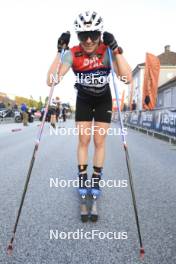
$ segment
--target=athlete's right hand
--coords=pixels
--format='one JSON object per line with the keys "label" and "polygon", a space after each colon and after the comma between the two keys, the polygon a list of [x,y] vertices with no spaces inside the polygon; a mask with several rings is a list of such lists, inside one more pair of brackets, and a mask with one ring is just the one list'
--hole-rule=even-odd
{"label": "athlete's right hand", "polygon": [[112,51],[113,50],[114,51],[117,47],[118,49],[118,45],[116,40],[113,34],[112,34],[108,32],[104,32],[103,35],[103,40],[104,44],[110,47]]}
{"label": "athlete's right hand", "polygon": [[51,86],[55,85],[54,86],[58,84],[58,76],[57,72],[54,76],[52,73],[50,73],[47,80],[47,85],[51,87]]}
{"label": "athlete's right hand", "polygon": [[70,39],[70,32],[68,31],[66,32],[61,34],[61,35],[58,40],[57,45],[58,52],[60,53],[63,48],[65,50],[70,48],[68,46]]}

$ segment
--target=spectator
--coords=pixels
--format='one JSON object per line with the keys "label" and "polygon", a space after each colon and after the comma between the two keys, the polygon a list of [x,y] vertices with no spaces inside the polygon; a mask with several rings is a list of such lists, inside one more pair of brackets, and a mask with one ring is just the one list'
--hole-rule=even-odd
{"label": "spectator", "polygon": [[124,105],[123,110],[124,112],[127,111],[127,106],[125,102]]}
{"label": "spectator", "polygon": [[66,120],[66,108],[64,107],[62,108],[62,112],[63,122],[67,121]]}
{"label": "spectator", "polygon": [[60,114],[60,103],[57,103],[56,108],[56,121],[58,122]]}
{"label": "spectator", "polygon": [[56,128],[57,116],[57,109],[58,111],[57,106],[58,102],[57,98],[55,99],[53,99],[50,105],[49,110],[51,115],[50,119],[50,123],[53,128]]}
{"label": "spectator", "polygon": [[21,106],[22,115],[23,123],[24,126],[28,126],[28,115],[27,111],[28,111],[27,107],[25,103],[24,102]]}
{"label": "spectator", "polygon": [[132,107],[132,111],[135,111],[136,109],[136,105],[137,107],[135,100],[133,100]]}
{"label": "spectator", "polygon": [[146,110],[150,110],[149,103],[150,105],[150,96],[148,95],[147,94],[144,101],[144,106],[142,107]]}
{"label": "spectator", "polygon": [[15,103],[12,108],[14,110],[18,110],[18,105]]}

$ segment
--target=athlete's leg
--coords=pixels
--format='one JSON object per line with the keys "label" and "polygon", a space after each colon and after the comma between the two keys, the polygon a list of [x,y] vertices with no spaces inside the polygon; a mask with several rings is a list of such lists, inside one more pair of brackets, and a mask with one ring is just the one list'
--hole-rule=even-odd
{"label": "athlete's leg", "polygon": [[[105,157],[105,141],[107,133],[107,129],[110,127],[109,123],[99,122],[95,122],[94,125],[94,141],[95,149],[93,162],[94,166],[93,167],[93,171],[91,183],[91,190],[92,196],[98,198],[100,194],[100,190],[99,183],[101,179],[103,166]],[[97,215],[94,213],[90,213],[95,216],[96,216],[95,219],[97,219]]]}
{"label": "athlete's leg", "polygon": [[91,138],[91,130],[92,122],[86,121],[79,121],[81,122],[76,122],[77,127],[79,131],[79,139],[77,153],[78,163],[79,165],[83,165],[87,164],[88,158],[88,148]]}
{"label": "athlete's leg", "polygon": [[95,122],[94,125],[94,147],[95,145],[94,157],[93,162],[94,166],[99,167],[103,167],[105,156],[105,141],[107,133],[107,131],[110,125],[109,123],[97,122]]}
{"label": "athlete's leg", "polygon": [[91,192],[93,196],[93,197],[97,197],[101,194],[100,193],[99,183],[101,179],[103,166],[105,157],[105,141],[110,124],[111,120],[112,108],[112,100],[111,96],[109,92],[103,101],[95,106],[95,111],[94,120],[95,120],[94,127],[94,147],[95,145],[93,164],[93,171],[91,187]]}
{"label": "athlete's leg", "polygon": [[77,98],[76,105],[76,113],[75,117],[76,125],[79,130],[79,138],[78,147],[77,151],[78,165],[86,165],[88,160],[88,148],[91,138],[91,130],[93,115],[92,108],[89,102],[86,101],[82,99],[83,98],[78,96]]}
{"label": "athlete's leg", "polygon": [[88,148],[91,138],[91,126],[92,122],[86,122],[80,121],[82,122],[77,122],[76,124],[79,131],[79,139],[77,152],[78,164],[79,185],[79,192],[81,196],[83,196],[87,194],[87,188],[86,184],[87,178],[87,171],[88,153]]}

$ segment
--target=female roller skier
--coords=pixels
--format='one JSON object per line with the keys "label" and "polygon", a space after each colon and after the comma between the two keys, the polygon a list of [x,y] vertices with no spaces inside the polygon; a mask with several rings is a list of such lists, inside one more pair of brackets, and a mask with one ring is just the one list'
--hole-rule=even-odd
{"label": "female roller skier", "polygon": [[[105,143],[106,133],[101,133],[102,129],[106,132],[110,125],[112,110],[112,100],[108,76],[110,72],[110,64],[107,47],[109,47],[112,52],[114,68],[117,76],[119,78],[127,83],[131,83],[131,70],[127,62],[122,54],[123,50],[119,47],[113,34],[106,32],[103,33],[103,19],[97,12],[84,12],[78,15],[74,23],[74,27],[79,41],[79,45],[73,47],[66,51],[63,57],[61,66],[58,73],[58,81],[66,74],[71,67],[76,76],[76,82],[75,86],[77,89],[76,112],[75,118],[76,124],[79,129],[79,140],[77,153],[78,163],[79,187],[79,192],[82,198],[88,194],[87,183],[88,149],[92,134],[87,132],[92,130],[92,125],[94,126],[93,133],[94,146],[93,171],[91,182],[91,193],[92,197],[97,198],[100,194],[99,180],[101,180],[102,172],[105,156]],[[62,34],[58,40],[58,52],[49,70],[47,82],[50,87],[52,84],[51,77],[56,71],[57,67],[60,62],[60,54],[62,49],[68,49],[68,46],[70,38],[70,32],[62,33]],[[81,210],[81,215],[82,221],[88,221],[88,211],[84,205]],[[96,221],[98,217],[95,206],[92,206],[91,215],[92,221]]]}

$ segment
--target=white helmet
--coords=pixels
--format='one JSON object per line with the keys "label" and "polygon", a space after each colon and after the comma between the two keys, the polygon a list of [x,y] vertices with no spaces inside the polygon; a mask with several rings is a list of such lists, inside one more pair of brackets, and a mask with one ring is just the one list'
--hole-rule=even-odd
{"label": "white helmet", "polygon": [[76,32],[93,31],[102,31],[103,29],[103,20],[101,16],[95,12],[93,11],[87,11],[78,15],[74,23],[75,30]]}

